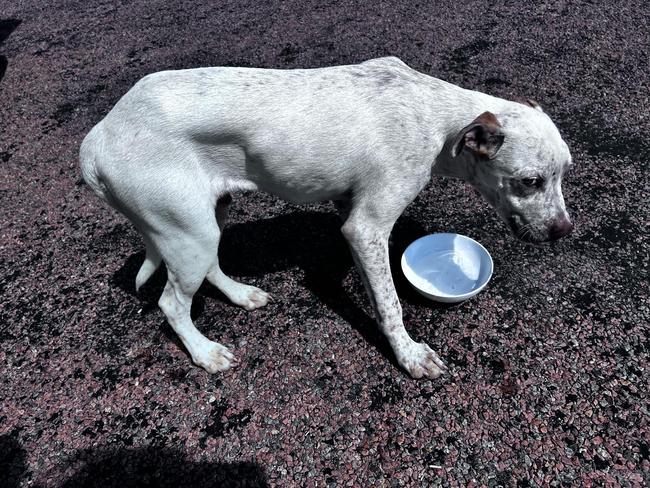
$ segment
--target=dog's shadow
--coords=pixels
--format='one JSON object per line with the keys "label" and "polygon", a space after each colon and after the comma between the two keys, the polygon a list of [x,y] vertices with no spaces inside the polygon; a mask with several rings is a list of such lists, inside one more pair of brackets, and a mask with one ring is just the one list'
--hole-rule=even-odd
{"label": "dog's shadow", "polygon": [[[343,282],[354,266],[348,247],[340,231],[341,221],[335,213],[308,211],[297,211],[286,215],[250,222],[229,224],[224,230],[219,247],[219,263],[224,272],[245,282],[247,277],[258,277],[293,268],[301,268],[304,278],[304,284],[317,298],[361,333],[365,340],[372,344],[395,363],[390,346],[377,327],[375,321],[361,308],[370,306],[364,290],[360,291],[363,303],[358,303],[344,289]],[[390,256],[392,275],[400,299],[409,303],[436,308],[448,307],[428,301],[414,291],[401,272],[400,261],[403,251],[414,240],[426,234],[425,230],[418,222],[403,216],[397,221],[391,236]],[[144,253],[140,251],[130,256],[125,263],[113,276],[112,283],[128,293],[135,295],[134,283],[137,272],[144,259]],[[156,308],[156,304],[166,280],[166,273],[162,266],[138,294],[145,303],[145,313]],[[205,282],[195,297],[192,314],[195,318],[203,314],[204,298],[228,300],[214,287]]]}
{"label": "dog's shadow", "polygon": [[[64,488],[159,487],[157,488],[186,486],[199,487],[234,487],[265,488],[269,486],[264,468],[256,462],[242,461],[225,463],[219,462],[194,461],[185,451],[175,448],[149,446],[138,448],[112,448],[105,446],[75,452],[51,466],[51,471],[39,474],[39,478],[59,480],[58,486]],[[7,488],[17,488],[27,484],[30,474],[27,468],[27,452],[18,439],[19,428],[11,433],[0,435],[0,486]],[[43,486],[37,482],[34,486],[38,487]]]}

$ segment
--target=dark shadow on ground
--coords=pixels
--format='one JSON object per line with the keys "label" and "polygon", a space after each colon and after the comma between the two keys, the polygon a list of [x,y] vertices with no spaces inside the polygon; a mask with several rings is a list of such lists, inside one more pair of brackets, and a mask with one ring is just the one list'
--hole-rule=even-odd
{"label": "dark shadow on ground", "polygon": [[81,453],[73,464],[80,466],[75,474],[61,485],[62,488],[117,488],[164,487],[175,488],[179,487],[208,488],[218,487],[259,488],[268,486],[265,473],[259,465],[251,462],[223,463],[200,462],[196,463],[187,459],[185,453],[176,449],[143,448],[145,449],[124,449],[115,451],[93,450]]}
{"label": "dark shadow on ground", "polygon": [[[22,21],[19,19],[7,19],[5,20],[0,20],[0,46],[18,26]],[[6,56],[0,54],[0,81],[2,80],[6,72],[8,65],[8,60]]]}
{"label": "dark shadow on ground", "polygon": [[[227,275],[239,277],[259,277],[275,272],[297,267],[304,271],[304,285],[332,310],[361,333],[365,340],[377,348],[386,357],[394,361],[392,351],[387,341],[379,331],[374,320],[361,307],[369,307],[365,293],[361,291],[363,303],[356,303],[343,288],[343,281],[354,265],[346,243],[340,232],[341,222],[336,214],[310,211],[297,211],[286,215],[250,222],[227,225],[222,237],[219,249],[220,266]],[[426,234],[425,229],[417,222],[403,217],[396,222],[391,238],[390,255],[393,278],[400,298],[405,301],[436,308],[448,308],[448,306],[428,301],[413,290],[401,272],[400,261],[403,251],[414,240]],[[135,294],[134,287],[135,276],[145,256],[142,251],[130,256],[122,267],[113,275],[112,284],[131,294]],[[155,308],[166,279],[164,270],[159,270],[142,289],[140,295],[147,309]],[[203,307],[202,297],[228,301],[214,286],[204,283],[198,294],[192,313],[193,317],[201,316]]]}
{"label": "dark shadow on ground", "polygon": [[15,433],[0,436],[0,486],[7,488],[17,488],[26,471],[26,453],[20,444]]}

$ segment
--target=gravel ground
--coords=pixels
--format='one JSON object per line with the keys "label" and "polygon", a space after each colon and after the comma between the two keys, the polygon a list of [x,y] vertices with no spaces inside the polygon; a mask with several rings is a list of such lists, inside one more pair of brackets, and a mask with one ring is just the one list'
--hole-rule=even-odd
{"label": "gravel ground", "polygon": [[[644,1],[527,2],[478,0],[426,2],[322,2],[317,0],[192,2],[186,0],[56,1],[27,2],[0,0],[0,148],[2,240],[0,250],[0,487],[151,486],[643,486],[649,474],[648,389],[649,144],[649,12]],[[201,331],[232,346],[242,366],[214,377],[193,366],[155,304],[166,279],[163,270],[137,295],[132,285],[143,256],[142,240],[125,219],[107,207],[80,182],[76,155],[83,136],[143,74],[164,69],[222,65],[292,68],[352,63],[390,53],[422,72],[506,98],[533,97],[552,115],[572,150],[576,165],[565,181],[565,198],[576,225],[573,236],[554,245],[537,247],[515,241],[490,208],[466,185],[446,179],[434,179],[398,222],[393,235],[393,263],[412,239],[436,231],[460,232],[483,242],[495,259],[495,275],[485,292],[453,308],[433,305],[416,296],[393,267],[407,327],[416,340],[427,340],[450,365],[450,374],[437,381],[413,381],[399,368],[377,329],[330,204],[295,206],[259,193],[237,199],[220,249],[225,272],[273,293],[278,301],[251,314],[229,304],[213,287],[203,285],[192,312]]]}

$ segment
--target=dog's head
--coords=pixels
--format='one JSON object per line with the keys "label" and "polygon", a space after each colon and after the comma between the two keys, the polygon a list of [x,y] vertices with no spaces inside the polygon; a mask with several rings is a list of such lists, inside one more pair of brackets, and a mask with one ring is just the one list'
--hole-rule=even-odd
{"label": "dog's head", "polygon": [[552,121],[533,101],[529,105],[513,104],[511,110],[496,115],[490,112],[484,112],[458,133],[451,148],[452,157],[462,156],[466,161],[466,178],[491,204],[517,237],[523,240],[536,243],[558,239],[569,234],[573,227],[566,210],[561,187],[562,178],[572,163],[569,150]]}

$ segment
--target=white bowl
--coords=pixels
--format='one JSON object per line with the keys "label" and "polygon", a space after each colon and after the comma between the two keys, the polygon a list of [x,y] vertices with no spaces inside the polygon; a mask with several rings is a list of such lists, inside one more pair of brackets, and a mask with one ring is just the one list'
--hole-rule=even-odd
{"label": "white bowl", "polygon": [[493,273],[493,261],[486,249],[481,244],[470,238],[459,234],[445,233],[438,233],[422,237],[411,243],[402,255],[401,264],[404,275],[415,289],[424,296],[436,301],[448,303],[460,302],[477,294],[486,286]]}

